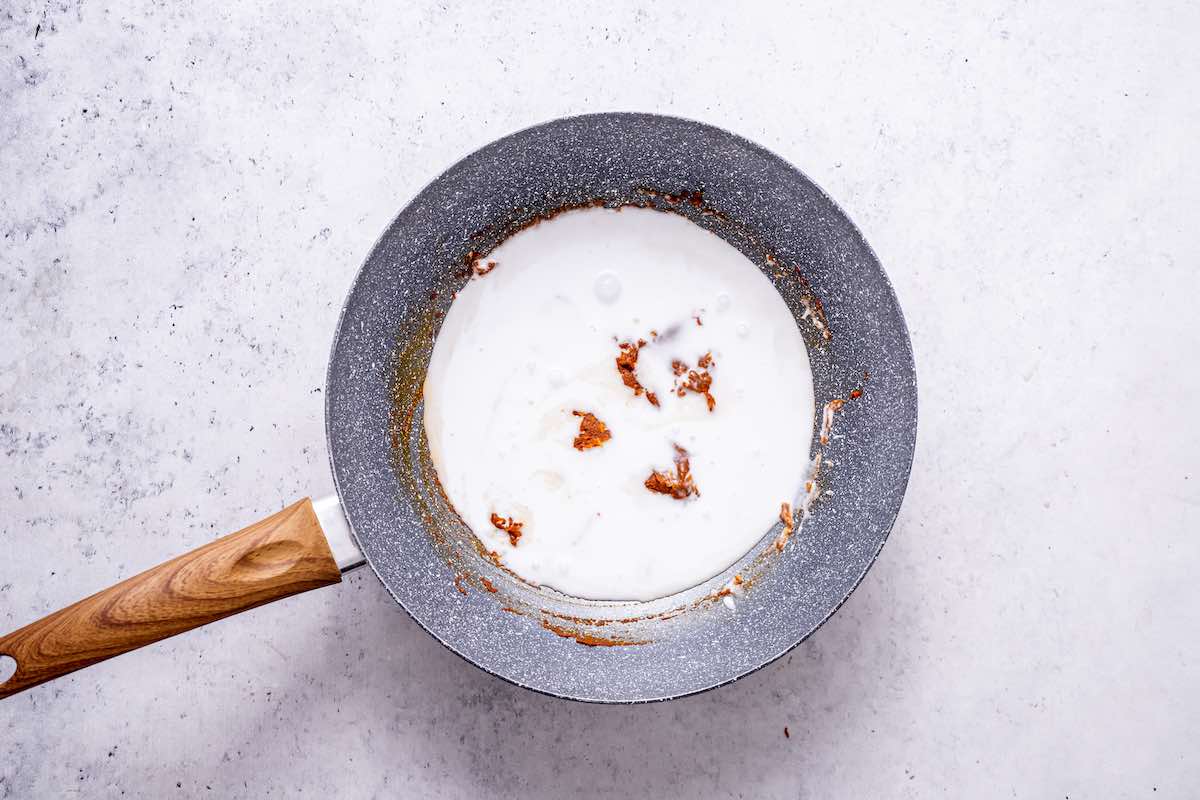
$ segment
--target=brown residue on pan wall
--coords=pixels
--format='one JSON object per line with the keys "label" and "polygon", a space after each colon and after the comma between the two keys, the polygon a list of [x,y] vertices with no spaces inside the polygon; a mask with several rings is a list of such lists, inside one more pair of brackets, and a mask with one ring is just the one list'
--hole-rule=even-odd
{"label": "brown residue on pan wall", "polygon": [[638,191],[648,196],[663,200],[669,205],[676,206],[685,202],[697,209],[702,209],[704,205],[703,190],[685,190],[676,194],[664,192],[644,187],[639,187]]}
{"label": "brown residue on pan wall", "polygon": [[[524,230],[534,227],[542,222],[551,220],[561,214],[569,211],[595,207],[603,207],[618,208],[623,205],[635,205],[631,203],[622,203],[615,201],[609,201],[603,198],[595,198],[573,203],[568,203],[546,212],[532,214],[521,219],[515,220],[506,225],[497,240],[497,244]],[[470,235],[471,241],[480,241],[490,238],[489,234],[496,229],[492,226],[486,226]],[[514,209],[519,214],[528,213],[528,208]],[[469,255],[479,258],[481,254],[473,252]]]}
{"label": "brown residue on pan wall", "polygon": [[806,295],[800,299],[804,309],[801,320],[810,320],[820,333],[821,337],[827,342],[833,337],[821,302],[815,295]]}
{"label": "brown residue on pan wall", "polygon": [[825,404],[822,414],[822,419],[819,432],[819,441],[822,446],[829,444],[834,418],[834,414],[844,406],[845,400],[838,398],[834,398]]}
{"label": "brown residue on pan wall", "polygon": [[540,622],[542,627],[561,637],[575,640],[579,644],[587,646],[600,647],[631,646],[648,644],[648,641],[640,640],[627,640],[615,638],[600,637],[581,631],[563,627],[544,619]]}
{"label": "brown residue on pan wall", "polygon": [[796,528],[791,504],[787,502],[782,502],[779,517],[784,529],[775,541],[775,547],[777,551],[782,551],[786,545],[788,540]]}

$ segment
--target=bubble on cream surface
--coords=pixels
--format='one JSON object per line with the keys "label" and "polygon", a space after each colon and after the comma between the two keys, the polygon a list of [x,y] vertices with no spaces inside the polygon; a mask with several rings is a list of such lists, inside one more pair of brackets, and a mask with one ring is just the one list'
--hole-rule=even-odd
{"label": "bubble on cream surface", "polygon": [[602,303],[610,305],[614,303],[619,299],[621,292],[621,285],[618,277],[612,271],[604,271],[597,276],[594,288],[597,299]]}
{"label": "bubble on cream surface", "polygon": [[[501,266],[462,288],[438,333],[424,389],[426,430],[432,459],[448,499],[485,546],[521,577],[585,599],[642,600],[662,597],[694,586],[726,569],[755,545],[776,523],[781,501],[794,502],[803,491],[814,417],[814,397],[806,350],[791,311],[762,272],[725,241],[678,216],[648,209],[571,211],[513,236],[487,257]],[[674,470],[677,445],[685,450],[698,494],[681,500],[649,491],[644,484],[653,471]],[[676,360],[695,370],[703,355],[711,353],[712,411],[701,393],[677,394]],[[616,366],[619,342],[638,343],[637,380],[658,399],[657,407],[624,384]],[[572,412],[589,412],[606,425],[612,438],[581,451],[573,446],[582,419]],[[517,546],[489,521],[492,513],[524,523]]]}

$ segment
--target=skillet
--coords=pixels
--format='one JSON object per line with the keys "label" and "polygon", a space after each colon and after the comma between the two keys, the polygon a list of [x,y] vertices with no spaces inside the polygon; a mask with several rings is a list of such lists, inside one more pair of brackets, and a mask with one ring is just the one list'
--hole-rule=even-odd
{"label": "skillet", "polygon": [[[16,660],[15,672],[0,687],[0,698],[138,647],[276,599],[340,581],[341,574],[367,563],[405,610],[431,635],[470,662],[515,684],[559,697],[602,702],[636,702],[675,698],[731,682],[776,659],[813,633],[847,599],[878,555],[898,513],[909,475],[916,434],[916,386],[911,344],[896,297],[875,255],[845,213],[803,173],[742,137],[697,122],[648,114],[608,113],[560,119],[510,135],[475,152],[435,179],[389,224],[357,274],[337,326],[326,380],[326,431],[337,496],[298,502],[268,518],[0,638],[0,653]],[[682,593],[648,602],[589,602],[525,583],[488,556],[448,504],[437,483],[423,432],[421,386],[440,322],[469,273],[469,264],[513,233],[568,209],[593,205],[650,207],[684,216],[735,245],[771,279],[792,311],[808,348],[817,407],[809,451],[795,453],[795,465],[811,479],[811,514],[781,547],[782,523],[764,532],[759,544],[723,573]]]}

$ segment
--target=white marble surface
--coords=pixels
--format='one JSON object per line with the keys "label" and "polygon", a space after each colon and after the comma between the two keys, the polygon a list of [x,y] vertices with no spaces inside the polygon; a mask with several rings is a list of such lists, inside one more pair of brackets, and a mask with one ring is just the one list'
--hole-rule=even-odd
{"label": "white marble surface", "polygon": [[321,385],[334,318],[357,265],[393,213],[442,167],[499,135],[554,116],[596,110],[655,110],[711,121],[753,138],[801,166],[851,213],[883,259],[909,317],[921,380],[922,416],[914,478],[895,532],[869,579],[826,627],[787,658],[736,685],[692,699],[639,708],[594,707],[542,698],[488,677],[444,650],[415,626],[369,574],[183,636],[0,702],[0,798],[132,796],[713,797],[1194,797],[1200,782],[1200,508],[1196,220],[1200,6],[1190,2],[1083,4],[839,3],[702,11],[699,3],[494,4],[277,4],[264,8],[0,2],[0,629],[7,630],[330,484],[323,442]]}

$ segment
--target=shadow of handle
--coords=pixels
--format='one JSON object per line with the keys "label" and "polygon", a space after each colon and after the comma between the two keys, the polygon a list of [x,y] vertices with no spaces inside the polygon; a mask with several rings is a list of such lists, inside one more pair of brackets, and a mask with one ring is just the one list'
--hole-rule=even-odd
{"label": "shadow of handle", "polygon": [[261,521],[126,580],[0,638],[0,654],[16,660],[15,672],[0,684],[0,699],[104,660],[268,602],[340,581],[342,575],[310,500],[306,498]]}

